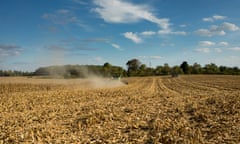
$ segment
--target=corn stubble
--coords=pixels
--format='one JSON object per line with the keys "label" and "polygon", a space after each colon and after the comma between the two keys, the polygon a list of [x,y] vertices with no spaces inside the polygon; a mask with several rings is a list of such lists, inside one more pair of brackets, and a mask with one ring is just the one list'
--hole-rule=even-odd
{"label": "corn stubble", "polygon": [[230,76],[183,76],[178,78],[160,77],[131,78],[124,79],[129,85],[118,85],[115,87],[103,86],[105,87],[91,87],[87,80],[47,80],[20,78],[5,78],[0,80],[0,143],[147,143],[205,143],[240,143],[240,77]]}

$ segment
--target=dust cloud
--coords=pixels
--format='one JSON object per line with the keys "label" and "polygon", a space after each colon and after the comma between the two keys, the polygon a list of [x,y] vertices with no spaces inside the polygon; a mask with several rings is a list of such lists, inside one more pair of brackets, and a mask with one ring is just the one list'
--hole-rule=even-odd
{"label": "dust cloud", "polygon": [[119,79],[105,78],[97,76],[92,76],[88,78],[87,77],[87,81],[89,81],[89,87],[94,88],[111,88],[115,87],[124,86],[125,84],[121,81]]}

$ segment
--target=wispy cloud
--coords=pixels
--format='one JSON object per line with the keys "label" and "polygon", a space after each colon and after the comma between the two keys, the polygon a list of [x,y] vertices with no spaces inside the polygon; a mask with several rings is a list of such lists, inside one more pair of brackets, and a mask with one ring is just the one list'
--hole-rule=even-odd
{"label": "wispy cloud", "polygon": [[148,58],[152,59],[156,59],[155,60],[164,58],[161,56],[151,56]]}
{"label": "wispy cloud", "polygon": [[187,32],[183,31],[173,31],[170,29],[166,29],[164,30],[160,30],[157,32],[161,35],[183,35],[181,36],[187,35]]}
{"label": "wispy cloud", "polygon": [[56,51],[64,51],[69,50],[67,48],[62,46],[56,45],[48,45],[50,46],[45,46],[45,48],[49,49],[47,50]]}
{"label": "wispy cloud", "polygon": [[70,0],[78,4],[83,5],[87,5],[88,3],[84,0]]}
{"label": "wispy cloud", "polygon": [[180,24],[182,25],[178,25],[183,28],[187,27],[187,25],[185,24]]}
{"label": "wispy cloud", "polygon": [[[224,41],[220,42],[206,41],[202,41],[198,42],[198,47],[200,48],[197,48],[193,51],[198,52],[207,53],[214,52],[221,53],[223,51],[223,47],[225,47],[229,45],[228,43]],[[215,46],[220,46],[220,48],[219,48]]]}
{"label": "wispy cloud", "polygon": [[118,49],[121,47],[117,44],[112,43],[111,45],[115,48]]}
{"label": "wispy cloud", "polygon": [[198,48],[193,51],[197,52],[204,53],[209,53],[210,52],[210,48]]}
{"label": "wispy cloud", "polygon": [[221,43],[220,41],[218,45],[223,46],[228,46],[230,44],[228,42],[222,41]]}
{"label": "wispy cloud", "polygon": [[203,18],[202,20],[206,22],[213,22],[217,20],[223,20],[227,18],[226,16],[217,15],[213,15],[212,17]]}
{"label": "wispy cloud", "polygon": [[6,57],[20,55],[22,50],[21,47],[13,44],[0,44],[0,57],[4,58]]}
{"label": "wispy cloud", "polygon": [[219,53],[223,52],[222,51],[222,49],[220,48],[214,48],[215,51]]}
{"label": "wispy cloud", "polygon": [[142,39],[135,33],[131,32],[127,32],[123,34],[127,39],[129,39],[138,44],[142,42]]}
{"label": "wispy cloud", "polygon": [[75,50],[86,51],[97,51],[98,49],[97,48],[93,48],[84,46],[77,46],[73,49]]}
{"label": "wispy cloud", "polygon": [[105,42],[103,43],[108,42],[109,42],[109,39],[103,38],[87,38],[89,39],[84,39],[80,41],[89,42]]}
{"label": "wispy cloud", "polygon": [[123,51],[123,50],[120,46],[120,45],[114,43],[110,43],[112,47],[113,47],[118,50]]}
{"label": "wispy cloud", "polygon": [[96,37],[94,38],[78,39],[75,38],[67,39],[61,41],[63,45],[71,46],[70,50],[79,51],[77,50],[86,51],[95,51],[99,49],[97,48],[93,48],[88,46],[91,45],[93,43],[101,43],[105,44],[103,43],[110,45],[114,48],[118,50],[122,51],[124,50],[120,47],[121,46],[115,43],[112,43],[110,39],[106,38]]}
{"label": "wispy cloud", "polygon": [[59,9],[52,13],[46,13],[42,15],[42,18],[50,21],[55,24],[66,24],[76,22],[78,21],[76,16],[74,16],[74,14],[70,11],[66,9]]}
{"label": "wispy cloud", "polygon": [[200,29],[195,32],[196,34],[202,36],[206,36],[211,37],[216,35],[219,36],[225,35],[227,33],[223,30],[218,30],[215,28],[211,27],[210,29]]}
{"label": "wispy cloud", "polygon": [[139,33],[144,36],[151,36],[156,34],[156,32],[152,31],[146,31]]}
{"label": "wispy cloud", "polygon": [[84,24],[84,22],[79,19],[74,13],[73,11],[66,9],[59,9],[51,13],[46,13],[42,15],[42,18],[49,21],[54,24],[57,25],[61,25],[74,24],[84,29],[90,29],[88,25]]}
{"label": "wispy cloud", "polygon": [[164,58],[161,56],[155,55],[153,56],[138,56],[138,58],[144,60],[144,59],[151,60],[158,60]]}
{"label": "wispy cloud", "polygon": [[217,43],[210,41],[200,41],[199,44],[199,46],[204,47],[213,46]]}
{"label": "wispy cloud", "polygon": [[196,31],[195,32],[195,33],[201,36],[206,36],[210,37],[215,36],[221,36],[226,34],[226,31],[236,31],[240,29],[238,26],[232,23],[224,22],[224,23],[218,26],[217,25],[213,25],[208,29],[200,29]]}
{"label": "wispy cloud", "polygon": [[231,48],[228,49],[232,51],[240,52],[240,47],[233,47]]}
{"label": "wispy cloud", "polygon": [[139,5],[124,1],[120,0],[94,0],[94,3],[97,7],[93,9],[93,11],[99,14],[102,19],[104,19],[104,21],[112,23],[130,23],[137,22],[141,20],[145,20],[156,24],[161,28],[164,29],[168,29],[170,25],[169,20],[168,18],[159,18],[152,13],[152,8],[146,5]]}

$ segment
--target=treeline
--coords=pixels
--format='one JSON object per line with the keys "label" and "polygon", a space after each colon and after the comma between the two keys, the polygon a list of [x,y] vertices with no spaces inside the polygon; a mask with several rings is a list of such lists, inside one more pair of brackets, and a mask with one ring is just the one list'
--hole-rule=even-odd
{"label": "treeline", "polygon": [[232,75],[240,75],[240,70],[238,67],[234,67],[218,66],[217,65],[213,63],[207,64],[204,66],[199,65],[201,64],[195,63],[193,65],[189,65],[187,61],[182,62],[182,64],[171,67],[167,64],[167,63],[162,66],[158,66],[155,68],[148,67],[144,64],[140,64],[142,63],[137,59],[131,59],[133,60],[129,60],[126,64],[128,68],[127,71],[127,75],[130,76],[150,76],[169,75],[173,75],[173,76],[181,74],[213,74]]}
{"label": "treeline", "polygon": [[50,76],[54,77],[71,78],[85,78],[93,76],[112,77],[126,76],[126,72],[122,67],[116,66],[112,66],[111,64],[107,63],[106,62],[103,66],[99,65],[72,65],[56,66],[52,66],[39,68],[32,74],[35,76]]}
{"label": "treeline", "polygon": [[0,76],[32,76],[33,74],[33,72],[27,72],[19,71],[13,70],[15,71],[9,70],[0,70]]}
{"label": "treeline", "polygon": [[138,59],[133,59],[126,62],[127,70],[126,70],[121,67],[112,65],[107,62],[103,65],[71,65],[57,66],[53,66],[43,67],[39,68],[33,72],[28,72],[14,71],[8,70],[6,71],[0,70],[0,76],[48,76],[62,78],[84,78],[96,75],[106,77],[125,77],[130,76],[128,77],[135,76],[152,76],[169,75],[176,76],[180,74],[211,74],[234,75],[240,75],[240,69],[237,67],[218,66],[213,63],[207,64],[203,66],[195,62],[193,65],[187,64],[189,63],[185,61],[178,65],[170,67],[167,63],[162,66],[158,66],[154,68],[150,67],[148,68],[146,64],[142,64]]}

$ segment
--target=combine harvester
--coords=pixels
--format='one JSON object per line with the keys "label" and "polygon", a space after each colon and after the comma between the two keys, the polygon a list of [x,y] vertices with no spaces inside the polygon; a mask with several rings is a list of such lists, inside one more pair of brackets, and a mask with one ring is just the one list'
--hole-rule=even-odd
{"label": "combine harvester", "polygon": [[111,80],[115,80],[123,83],[127,85],[128,85],[128,82],[127,81],[123,81],[121,75],[117,76],[113,76],[112,75]]}

